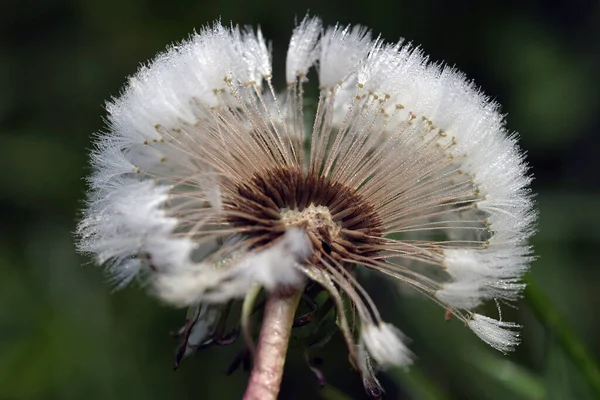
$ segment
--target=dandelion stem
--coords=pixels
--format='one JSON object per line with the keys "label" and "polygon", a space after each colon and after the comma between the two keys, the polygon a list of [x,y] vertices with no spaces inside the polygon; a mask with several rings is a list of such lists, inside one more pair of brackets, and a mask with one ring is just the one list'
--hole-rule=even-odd
{"label": "dandelion stem", "polygon": [[295,312],[301,296],[302,289],[290,294],[283,295],[276,293],[269,295],[266,302],[259,341],[254,360],[254,365],[243,400],[276,400],[279,392],[283,374],[283,370]]}

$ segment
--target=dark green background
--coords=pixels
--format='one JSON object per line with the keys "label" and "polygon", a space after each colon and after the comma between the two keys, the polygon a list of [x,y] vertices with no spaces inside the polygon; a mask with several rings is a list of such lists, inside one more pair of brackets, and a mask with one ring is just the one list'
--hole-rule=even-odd
{"label": "dark green background", "polygon": [[[536,178],[533,184],[540,211],[539,232],[533,240],[538,258],[529,277],[552,303],[540,302],[534,291],[505,315],[524,324],[523,344],[508,357],[489,349],[456,320],[445,324],[443,310],[419,297],[376,279],[366,282],[385,315],[409,336],[418,359],[411,371],[392,370],[381,376],[389,398],[436,399],[593,399],[594,360],[600,354],[599,331],[600,164],[599,137],[600,3],[589,1],[566,1],[549,4],[539,1],[436,2],[432,1],[198,1],[122,0],[86,1],[0,1],[0,399],[239,399],[248,373],[239,371],[228,378],[224,373],[236,349],[212,349],[185,360],[179,371],[170,371],[176,340],[168,335],[181,324],[185,313],[165,307],[134,286],[112,295],[100,269],[75,253],[73,233],[85,188],[86,162],[92,132],[103,128],[104,103],[143,62],[172,42],[221,16],[223,23],[260,24],[266,36],[273,40],[276,82],[282,83],[285,51],[295,16],[302,17],[308,9],[327,23],[362,23],[392,42],[401,36],[422,46],[433,60],[444,60],[464,71],[504,106],[509,129],[521,132],[521,142]],[[292,349],[281,395],[285,399],[365,398],[358,376],[351,371],[343,343],[338,335],[318,353],[325,358],[323,369],[332,386],[319,391],[298,349]],[[493,314],[494,304],[483,309]]]}

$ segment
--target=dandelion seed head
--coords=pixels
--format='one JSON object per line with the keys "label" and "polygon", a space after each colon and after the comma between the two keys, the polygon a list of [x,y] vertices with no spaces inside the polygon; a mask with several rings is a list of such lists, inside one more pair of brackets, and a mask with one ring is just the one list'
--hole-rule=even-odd
{"label": "dandelion seed head", "polygon": [[[388,44],[361,26],[324,27],[318,18],[306,16],[293,31],[287,53],[285,93],[277,94],[272,84],[271,52],[260,30],[215,24],[168,48],[131,77],[120,95],[109,103],[107,132],[99,133],[91,157],[88,202],[78,229],[79,248],[105,264],[117,288],[140,278],[160,300],[179,306],[215,306],[243,298],[258,285],[268,291],[303,287],[308,279],[323,287],[335,303],[338,321],[353,361],[372,390],[381,389],[372,372],[379,366],[409,364],[411,357],[400,330],[382,321],[376,306],[356,277],[356,270],[366,268],[396,279],[440,303],[492,347],[506,352],[518,344],[517,325],[475,314],[471,310],[487,300],[514,301],[522,292],[521,278],[533,256],[527,240],[533,234],[536,216],[529,188],[531,178],[515,134],[508,132],[498,106],[458,70],[431,62],[420,48],[400,42]],[[311,67],[317,68],[318,103],[311,125],[306,123],[305,90]],[[198,337],[210,336],[210,323],[193,332]],[[348,317],[347,301],[351,302],[357,318]]]}

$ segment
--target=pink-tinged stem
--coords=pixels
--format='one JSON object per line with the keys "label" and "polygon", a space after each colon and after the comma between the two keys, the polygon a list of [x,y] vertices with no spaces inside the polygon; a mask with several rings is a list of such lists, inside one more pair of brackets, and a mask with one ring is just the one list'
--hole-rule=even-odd
{"label": "pink-tinged stem", "polygon": [[267,299],[257,348],[254,359],[254,364],[243,400],[276,400],[280,389],[285,361],[295,313],[301,296],[301,289],[291,295],[270,294]]}

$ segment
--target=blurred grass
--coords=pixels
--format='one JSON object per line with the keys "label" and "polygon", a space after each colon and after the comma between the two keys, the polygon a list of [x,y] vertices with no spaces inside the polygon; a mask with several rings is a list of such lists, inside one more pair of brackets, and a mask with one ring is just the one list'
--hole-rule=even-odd
{"label": "blurred grass", "polygon": [[527,285],[526,296],[529,304],[550,335],[553,336],[583,378],[594,392],[596,397],[600,399],[600,371],[597,362],[586,347],[580,340],[577,335],[554,306],[548,297],[534,280],[530,280]]}
{"label": "blurred grass", "polygon": [[[165,308],[135,287],[112,295],[100,270],[75,253],[72,234],[84,194],[87,156],[92,132],[102,129],[103,102],[118,93],[127,75],[169,43],[186,37],[189,32],[219,17],[245,24],[260,24],[266,36],[273,39],[275,72],[282,72],[287,42],[295,17],[310,12],[324,17],[326,23],[362,23],[392,41],[401,36],[421,45],[432,58],[458,66],[504,106],[509,129],[519,131],[536,179],[533,186],[540,209],[539,232],[533,241],[539,259],[532,265],[531,284],[518,310],[508,309],[504,317],[524,324],[523,343],[515,353],[507,356],[492,351],[457,321],[444,322],[443,310],[426,300],[374,278],[367,282],[385,318],[397,324],[412,339],[411,348],[419,359],[410,371],[393,370],[380,376],[389,398],[434,399],[598,399],[597,359],[600,353],[597,284],[600,280],[597,251],[600,241],[600,192],[598,146],[599,116],[600,4],[586,1],[552,3],[499,1],[481,2],[418,2],[392,1],[347,3],[342,1],[294,3],[267,1],[250,3],[233,0],[217,2],[140,0],[92,2],[58,0],[51,2],[6,0],[0,14],[0,300],[0,399],[224,399],[240,397],[248,374],[240,370],[228,377],[224,372],[235,356],[236,348],[213,349],[184,360],[178,372],[170,369],[177,342],[168,335],[182,324],[185,312]],[[324,358],[323,371],[331,385],[320,391],[298,348],[291,351],[281,398],[290,399],[366,399],[359,377],[350,368],[340,335],[336,335],[317,353]],[[494,304],[483,309],[493,316]]]}

